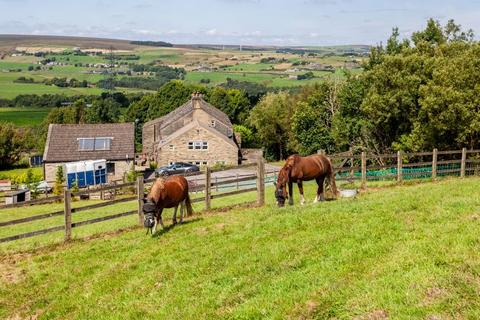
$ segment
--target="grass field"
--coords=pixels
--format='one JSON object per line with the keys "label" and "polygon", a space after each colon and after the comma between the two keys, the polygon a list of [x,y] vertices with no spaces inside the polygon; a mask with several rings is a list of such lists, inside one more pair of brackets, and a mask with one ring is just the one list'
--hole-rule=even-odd
{"label": "grass field", "polygon": [[[104,40],[98,39],[78,39],[78,45],[83,44],[87,48],[105,48],[108,43],[116,43],[115,49],[127,50],[122,53],[139,56],[139,60],[129,60],[128,63],[145,64],[152,63],[185,68],[187,72],[186,79],[191,82],[198,83],[203,79],[210,79],[210,85],[216,85],[225,82],[227,78],[262,83],[271,87],[293,87],[323,81],[328,74],[315,72],[316,78],[306,81],[299,81],[288,79],[288,74],[282,72],[292,67],[292,62],[303,61],[308,64],[313,63],[329,64],[340,70],[344,63],[353,58],[341,56],[323,56],[319,54],[311,56],[294,53],[279,53],[273,47],[250,51],[240,51],[235,47],[228,47],[224,50],[202,47],[189,47],[175,48],[135,46],[129,45],[127,41]],[[79,56],[71,54],[73,39],[39,38],[32,37],[20,38],[13,42],[13,38],[0,36],[6,43],[10,43],[12,47],[21,46],[27,47],[31,50],[45,50],[49,48],[54,48],[66,51],[48,54],[44,57],[36,57],[32,55],[15,55],[7,54],[0,60],[0,98],[10,99],[22,94],[47,94],[62,93],[67,95],[86,94],[99,94],[101,90],[94,88],[61,88],[53,86],[47,86],[41,83],[29,84],[12,82],[20,76],[31,78],[38,82],[56,77],[74,78],[80,80],[86,80],[91,83],[96,83],[105,76],[87,73],[91,68],[73,66],[79,63],[85,64],[102,63],[108,63],[104,56],[92,55]],[[43,67],[42,70],[28,71],[29,66],[36,66],[45,58],[54,58],[64,66]],[[322,51],[323,53],[341,54],[350,47],[329,47]],[[285,59],[286,63],[274,64],[260,64],[261,59],[268,57],[279,59]],[[196,72],[197,68],[202,65],[206,65],[217,71],[207,72]],[[309,70],[302,70],[298,73],[304,73]],[[66,45],[60,45],[64,40]],[[52,45],[47,45],[50,40]],[[91,46],[87,44],[90,40]]]}
{"label": "grass field", "polygon": [[[77,319],[207,319],[219,318],[240,319],[388,319],[478,319],[480,315],[480,263],[478,234],[480,230],[480,178],[442,180],[435,183],[411,184],[378,190],[371,190],[357,198],[278,209],[274,206],[270,189],[266,208],[235,209],[229,212],[196,216],[183,225],[171,228],[155,237],[146,236],[144,230],[135,228],[116,234],[28,251],[28,242],[19,245],[16,253],[3,253],[0,262],[0,318]],[[309,183],[306,197],[313,199],[313,188]],[[244,194],[236,199],[252,196]]]}
{"label": "grass field", "polygon": [[0,178],[3,179],[8,179],[13,175],[20,175],[25,173],[30,169],[31,169],[33,174],[37,176],[39,176],[43,175],[43,171],[42,167],[34,167],[32,168],[19,168],[15,169],[7,170],[0,171]]}
{"label": "grass field", "polygon": [[40,124],[49,112],[51,108],[0,108],[0,121],[4,121],[11,122],[19,126],[24,126],[35,125]]}

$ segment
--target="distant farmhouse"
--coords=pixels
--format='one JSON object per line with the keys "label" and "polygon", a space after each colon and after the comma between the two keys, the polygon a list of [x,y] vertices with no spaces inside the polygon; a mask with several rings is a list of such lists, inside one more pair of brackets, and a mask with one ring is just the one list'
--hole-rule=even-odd
{"label": "distant farmhouse", "polygon": [[44,175],[45,180],[51,184],[55,179],[57,167],[69,162],[73,162],[87,160],[98,160],[103,159],[107,160],[107,182],[123,179],[126,172],[130,170],[135,158],[134,127],[134,123],[116,123],[114,124],[50,124],[49,127],[45,149],[43,157]]}
{"label": "distant farmhouse", "polygon": [[149,156],[160,165],[167,165],[174,162],[187,162],[198,165],[205,165],[212,166],[216,164],[237,165],[239,161],[240,150],[239,143],[234,134],[232,124],[227,115],[218,109],[203,100],[202,95],[194,93],[189,101],[172,112],[160,118],[145,123],[143,130],[143,152]]}

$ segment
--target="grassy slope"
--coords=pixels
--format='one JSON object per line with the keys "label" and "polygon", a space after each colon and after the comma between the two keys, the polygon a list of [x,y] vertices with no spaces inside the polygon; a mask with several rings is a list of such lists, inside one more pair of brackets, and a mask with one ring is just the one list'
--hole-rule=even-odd
{"label": "grassy slope", "polygon": [[[121,319],[167,318],[172,319],[239,318],[326,318],[349,319],[355,316],[379,319],[423,319],[434,315],[442,318],[480,318],[479,284],[480,259],[477,253],[480,246],[478,239],[480,208],[479,177],[462,180],[450,179],[441,182],[391,188],[378,192],[370,192],[355,200],[344,200],[281,210],[273,207],[271,197],[267,207],[259,209],[234,210],[224,214],[202,216],[153,238],[138,229],[89,241],[79,241],[29,254],[5,255],[2,259],[0,294],[0,317],[38,315],[42,318]],[[310,185],[307,195],[311,199],[314,193]]]}

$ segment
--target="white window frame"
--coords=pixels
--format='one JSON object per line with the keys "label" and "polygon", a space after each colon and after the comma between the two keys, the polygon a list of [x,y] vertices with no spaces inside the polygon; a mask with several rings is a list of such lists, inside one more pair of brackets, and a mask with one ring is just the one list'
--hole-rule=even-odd
{"label": "white window frame", "polygon": [[208,150],[208,141],[198,140],[196,141],[189,141],[187,144],[187,148],[188,150],[203,151]]}
{"label": "white window frame", "polygon": [[210,124],[212,128],[213,127],[216,127],[216,120],[212,119]]}
{"label": "white window frame", "polygon": [[[102,151],[106,151],[111,150],[111,142],[113,138],[111,137],[95,137],[94,150]],[[97,141],[104,141],[103,146],[104,147],[97,148],[96,143],[97,145]]]}
{"label": "white window frame", "polygon": [[185,161],[188,163],[194,165],[200,166],[204,166],[208,165],[208,161],[204,160],[188,160],[190,161]]}
{"label": "white window frame", "polygon": [[[80,138],[77,138],[78,144],[78,150],[81,151],[107,151],[111,150],[111,143],[113,139],[113,137],[84,137]],[[92,148],[85,148],[85,141],[93,141]],[[104,140],[103,146],[99,146],[98,148],[96,145],[98,140],[99,142],[100,140]]]}
{"label": "white window frame", "polygon": [[[79,144],[78,146],[78,150],[81,151],[94,151],[95,149],[95,138],[77,138]],[[87,141],[91,141],[92,145],[91,144],[91,148],[86,148],[85,146],[85,142]]]}
{"label": "white window frame", "polygon": [[175,145],[171,144],[169,146],[169,150],[171,150],[171,151],[175,150]]}

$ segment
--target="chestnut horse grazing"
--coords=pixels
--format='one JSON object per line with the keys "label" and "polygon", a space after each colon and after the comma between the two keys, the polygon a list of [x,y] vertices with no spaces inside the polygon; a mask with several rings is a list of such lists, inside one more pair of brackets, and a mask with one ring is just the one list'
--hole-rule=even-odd
{"label": "chestnut horse grazing", "polygon": [[[302,157],[298,155],[292,155],[288,157],[284,166],[280,171],[277,179],[275,195],[278,206],[283,207],[285,204],[285,200],[288,199],[290,205],[293,205],[293,183],[297,183],[299,189],[301,200],[301,204],[305,204],[305,200],[303,192],[303,181],[307,181],[315,179],[318,185],[317,195],[313,203],[325,200],[324,193],[324,182],[326,178],[331,187],[334,197],[336,197],[337,193],[334,170],[331,162],[326,156],[318,154],[305,157]],[[286,186],[288,183],[288,191],[287,193]]]}
{"label": "chestnut horse grazing", "polygon": [[164,229],[164,225],[162,219],[162,211],[166,208],[174,208],[173,222],[174,226],[177,222],[176,216],[178,207],[180,204],[180,223],[184,222],[183,221],[184,210],[186,206],[187,216],[190,216],[193,212],[188,191],[188,181],[182,176],[172,176],[168,178],[161,178],[157,179],[152,187],[150,192],[144,200],[143,210],[145,218],[144,222],[144,226],[152,231],[154,235],[158,222]]}

